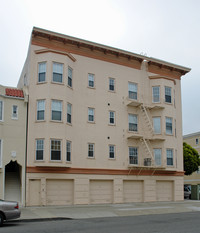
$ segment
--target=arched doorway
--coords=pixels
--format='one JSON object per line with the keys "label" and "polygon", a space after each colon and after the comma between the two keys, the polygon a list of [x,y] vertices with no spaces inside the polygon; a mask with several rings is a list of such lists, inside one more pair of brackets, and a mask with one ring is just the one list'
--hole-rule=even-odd
{"label": "arched doorway", "polygon": [[21,202],[21,172],[22,170],[20,165],[15,161],[10,161],[5,167],[5,194],[4,198],[5,200],[9,200]]}

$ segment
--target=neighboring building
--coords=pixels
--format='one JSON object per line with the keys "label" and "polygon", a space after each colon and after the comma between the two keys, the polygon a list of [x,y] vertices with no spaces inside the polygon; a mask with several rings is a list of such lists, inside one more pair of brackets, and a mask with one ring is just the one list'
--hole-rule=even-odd
{"label": "neighboring building", "polygon": [[155,201],[176,201],[183,200],[183,182],[184,174],[183,169],[181,91],[180,80],[182,75],[186,74],[190,69],[156,59],[71,37],[37,28],[33,28],[27,59],[18,84],[18,89],[27,86],[29,97],[27,153],[27,173],[26,202],[27,206],[80,204],[142,202]]}
{"label": "neighboring building", "polygon": [[[191,146],[196,150],[197,150],[197,151],[200,156],[200,132],[195,132],[197,133],[194,133],[186,135],[183,136],[183,142],[185,142]],[[200,170],[197,171],[193,173],[191,174],[193,175],[188,176],[184,176],[184,183],[187,184],[195,185],[200,184]]]}
{"label": "neighboring building", "polygon": [[5,87],[0,85],[0,199],[13,200],[18,201],[21,205],[25,205],[25,171],[26,137],[26,126],[27,104],[25,100],[23,91],[15,88]]}

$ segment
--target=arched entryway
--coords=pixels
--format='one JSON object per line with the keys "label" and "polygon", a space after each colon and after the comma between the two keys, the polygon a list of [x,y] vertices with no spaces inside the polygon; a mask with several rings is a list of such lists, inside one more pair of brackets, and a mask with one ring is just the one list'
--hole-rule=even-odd
{"label": "arched entryway", "polygon": [[5,193],[4,198],[5,200],[9,200],[21,202],[21,172],[22,170],[20,165],[15,161],[9,161],[11,162],[7,164],[5,168]]}

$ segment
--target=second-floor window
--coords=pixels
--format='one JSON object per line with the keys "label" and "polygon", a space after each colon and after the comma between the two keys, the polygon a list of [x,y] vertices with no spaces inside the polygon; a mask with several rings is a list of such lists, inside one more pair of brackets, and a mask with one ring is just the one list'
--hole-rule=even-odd
{"label": "second-floor window", "polygon": [[166,149],[167,165],[169,166],[173,166],[173,149]]}
{"label": "second-floor window", "polygon": [[154,133],[157,134],[161,134],[161,118],[159,117],[153,117],[153,123]]}
{"label": "second-floor window", "polygon": [[67,123],[70,123],[71,125],[72,119],[71,121],[72,111],[72,105],[69,103],[67,103]]}
{"label": "second-floor window", "polygon": [[155,165],[160,166],[162,163],[161,158],[162,154],[162,150],[160,149],[154,149],[154,155]]}
{"label": "second-floor window", "polygon": [[68,141],[66,143],[66,161],[69,162],[71,161],[71,143],[72,142]]}
{"label": "second-floor window", "polygon": [[94,108],[88,108],[88,121],[90,122],[94,122]]}
{"label": "second-floor window", "polygon": [[46,62],[41,62],[43,63],[39,63],[38,68],[38,82],[40,83],[41,82],[45,82],[46,80]]}
{"label": "second-floor window", "polygon": [[53,65],[53,82],[62,83],[63,81],[63,64],[54,62]]}
{"label": "second-floor window", "polygon": [[153,101],[153,103],[159,103],[160,101],[160,87],[159,86],[156,86],[152,87]]}
{"label": "second-floor window", "polygon": [[115,91],[115,79],[111,78],[109,78],[109,90],[111,91]]}
{"label": "second-floor window", "polygon": [[44,120],[45,118],[45,100],[38,100],[37,103],[37,120],[39,121],[40,120]]}
{"label": "second-floor window", "polygon": [[94,74],[89,73],[88,76],[88,87],[94,88]]}
{"label": "second-floor window", "polygon": [[60,161],[61,159],[61,140],[53,140],[52,138],[51,143],[51,160],[57,161],[56,160]]}
{"label": "second-floor window", "polygon": [[18,119],[18,106],[17,105],[13,105],[12,108],[12,119]]}
{"label": "second-floor window", "polygon": [[94,158],[94,144],[93,143],[89,143],[88,146],[88,157],[90,158]]}
{"label": "second-floor window", "polygon": [[3,101],[0,101],[0,121],[3,121]]}
{"label": "second-floor window", "polygon": [[138,164],[138,149],[135,147],[129,147],[129,164]]}
{"label": "second-floor window", "polygon": [[71,87],[72,87],[72,70],[69,66],[68,68],[68,86]]}
{"label": "second-floor window", "polygon": [[62,120],[62,101],[56,100],[52,100],[51,108],[52,110],[51,120],[60,121]]}
{"label": "second-floor window", "polygon": [[44,139],[37,139],[36,142],[36,160],[43,160],[44,158]]}
{"label": "second-floor window", "polygon": [[129,131],[132,131],[137,132],[138,130],[138,122],[137,115],[131,114],[128,115],[129,125]]}
{"label": "second-floor window", "polygon": [[134,83],[129,82],[128,85],[128,89],[129,99],[132,99],[137,100],[137,85],[138,84]]}
{"label": "second-floor window", "polygon": [[171,87],[165,87],[165,102],[168,103],[172,103],[171,89]]}
{"label": "second-floor window", "polygon": [[115,159],[115,145],[109,145],[109,158],[113,159],[114,157]]}
{"label": "second-floor window", "polygon": [[172,135],[173,131],[172,133],[172,118],[168,117],[166,117],[166,134],[171,135]]}
{"label": "second-floor window", "polygon": [[113,124],[115,124],[115,112],[113,111],[109,111],[109,124],[115,125]]}

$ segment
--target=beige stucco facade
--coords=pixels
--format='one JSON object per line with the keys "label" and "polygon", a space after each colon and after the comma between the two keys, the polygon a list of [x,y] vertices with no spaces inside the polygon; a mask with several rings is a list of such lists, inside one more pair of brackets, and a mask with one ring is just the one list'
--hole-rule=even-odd
{"label": "beige stucco facade", "polygon": [[[18,201],[21,205],[25,205],[25,165],[26,137],[26,124],[27,104],[24,100],[23,91],[18,89],[15,93],[16,88],[5,87],[0,85],[0,166],[0,199],[13,200]],[[20,97],[17,92],[21,93]]]}
{"label": "beige stucco facade", "polygon": [[[181,86],[180,79],[183,74],[188,73],[190,69],[139,55],[40,29],[34,27],[26,62],[17,87],[27,86],[29,97],[28,122],[27,155],[27,173],[26,204],[30,206],[37,205],[51,205],[111,203],[161,201],[174,201],[183,200],[183,176],[182,137],[181,92]],[[157,87],[159,99],[154,101],[153,87]],[[171,91],[166,101],[166,87]],[[69,68],[72,72],[72,81],[69,82]],[[154,118],[158,118],[159,123],[156,129]],[[114,119],[110,119],[110,111]],[[172,156],[167,158],[167,152]],[[109,83],[113,79],[111,87]],[[70,104],[71,111],[68,110]],[[88,81],[92,77],[92,81]]]}
{"label": "beige stucco facade", "polygon": [[[185,142],[191,146],[196,150],[198,151],[198,154],[200,154],[200,132],[195,132],[197,133],[194,133],[186,135],[183,136],[183,142]],[[200,171],[197,171],[193,173],[189,176],[184,176],[184,183],[186,184],[195,185],[200,184]]]}

